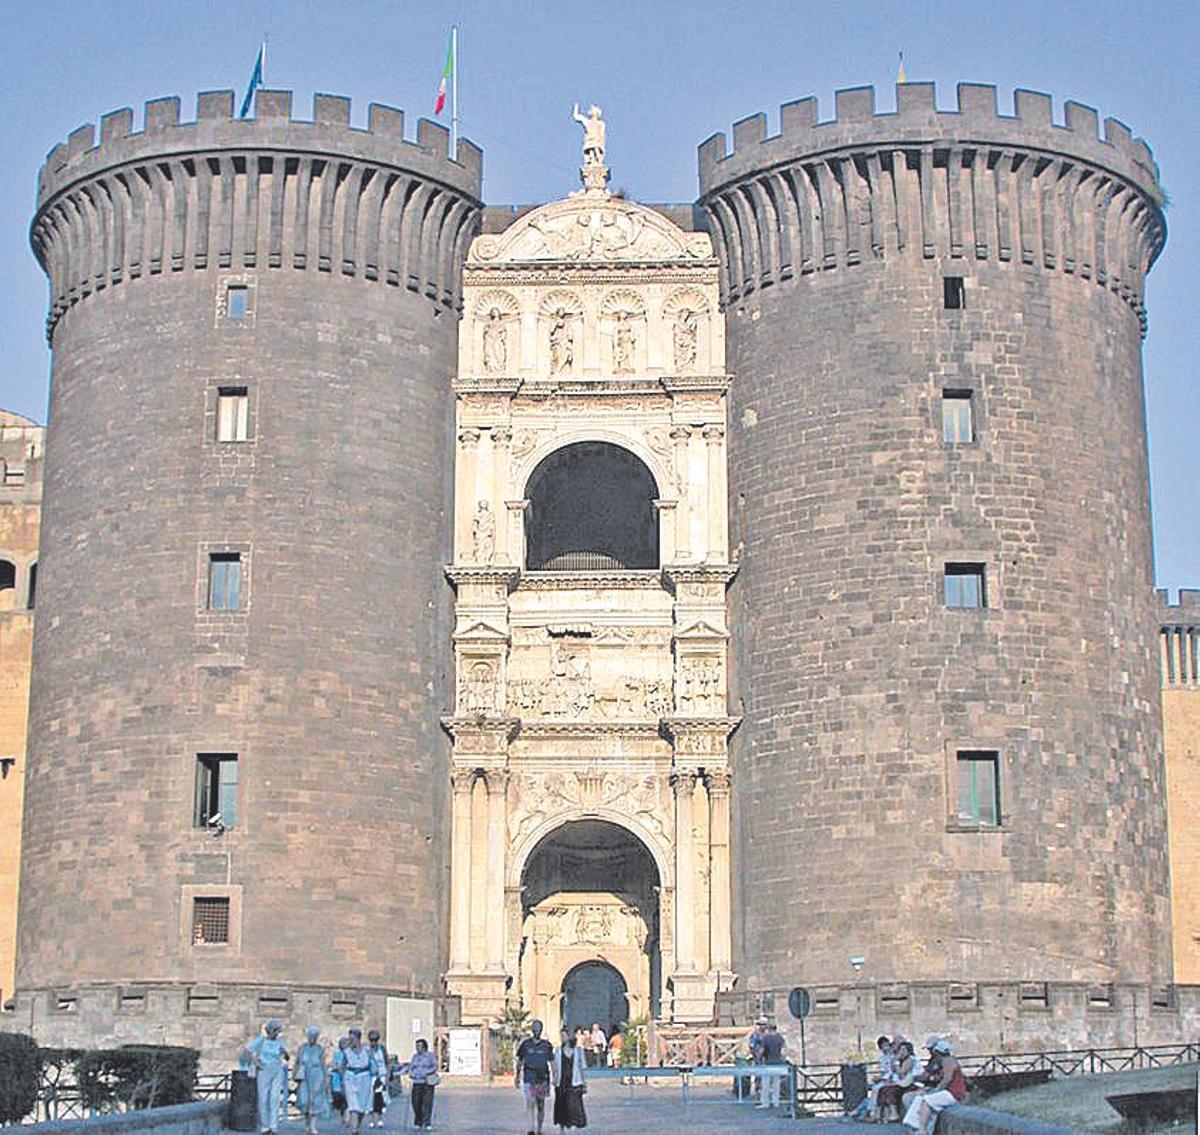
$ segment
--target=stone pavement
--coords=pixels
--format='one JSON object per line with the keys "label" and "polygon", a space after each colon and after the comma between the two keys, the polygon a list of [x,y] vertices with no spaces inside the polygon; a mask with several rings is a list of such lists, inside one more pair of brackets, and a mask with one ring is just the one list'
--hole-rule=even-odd
{"label": "stone pavement", "polygon": [[[693,1089],[690,1103],[683,1103],[679,1084],[672,1079],[629,1088],[608,1080],[589,1086],[586,1102],[589,1123],[587,1131],[600,1135],[635,1132],[639,1135],[742,1135],[785,1135],[896,1135],[909,1130],[898,1125],[878,1126],[862,1125],[831,1117],[796,1121],[755,1109],[751,1102],[736,1102],[726,1086],[704,1082]],[[467,1084],[444,1080],[435,1095],[434,1130],[445,1135],[523,1135],[526,1130],[523,1096],[510,1085]],[[390,1135],[412,1129],[408,1097],[394,1102],[386,1117],[386,1130]],[[336,1118],[321,1123],[321,1135],[337,1135],[341,1131]],[[303,1124],[293,1121],[283,1128],[290,1135],[303,1132]],[[545,1135],[554,1135],[558,1131],[549,1122],[551,1104],[548,1100]]]}

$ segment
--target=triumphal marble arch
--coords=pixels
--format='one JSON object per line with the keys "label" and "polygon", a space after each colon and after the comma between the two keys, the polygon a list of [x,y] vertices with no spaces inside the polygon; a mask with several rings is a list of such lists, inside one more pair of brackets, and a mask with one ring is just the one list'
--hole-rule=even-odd
{"label": "triumphal marble arch", "polygon": [[446,725],[454,740],[451,947],[448,989],[461,997],[464,1020],[495,1019],[507,1003],[519,1003],[554,1026],[648,1014],[681,1021],[710,1019],[716,992],[731,986],[728,739],[738,720],[728,714],[726,589],[734,573],[728,549],[724,335],[711,238],[609,192],[598,110],[587,117],[582,191],[523,215],[502,232],[477,236],[467,258],[456,394],[456,467],[454,545],[456,708]]}

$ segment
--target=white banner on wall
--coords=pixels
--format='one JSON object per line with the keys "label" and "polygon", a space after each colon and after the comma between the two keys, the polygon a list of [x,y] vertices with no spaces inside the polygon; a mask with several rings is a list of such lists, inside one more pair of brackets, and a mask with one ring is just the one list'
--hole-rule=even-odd
{"label": "white banner on wall", "polygon": [[449,1075],[482,1076],[482,1053],[481,1030],[477,1027],[458,1027],[449,1029],[449,1064],[448,1071]]}

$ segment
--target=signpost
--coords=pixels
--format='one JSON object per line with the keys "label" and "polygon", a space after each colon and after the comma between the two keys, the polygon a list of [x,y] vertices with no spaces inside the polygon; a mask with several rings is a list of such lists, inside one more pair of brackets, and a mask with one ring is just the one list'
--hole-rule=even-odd
{"label": "signpost", "polygon": [[811,1010],[811,998],[807,989],[803,987],[795,987],[790,992],[788,998],[788,1005],[791,1015],[800,1021],[801,1055],[801,1066],[807,1066],[806,1041],[804,1020]]}

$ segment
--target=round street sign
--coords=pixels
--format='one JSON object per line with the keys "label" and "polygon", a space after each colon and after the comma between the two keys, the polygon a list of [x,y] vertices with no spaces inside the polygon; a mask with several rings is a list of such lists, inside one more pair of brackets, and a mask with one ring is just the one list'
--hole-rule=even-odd
{"label": "round street sign", "polygon": [[811,1008],[811,1000],[808,990],[802,987],[795,987],[790,992],[788,998],[789,1011],[794,1018],[802,1019],[809,1015]]}

